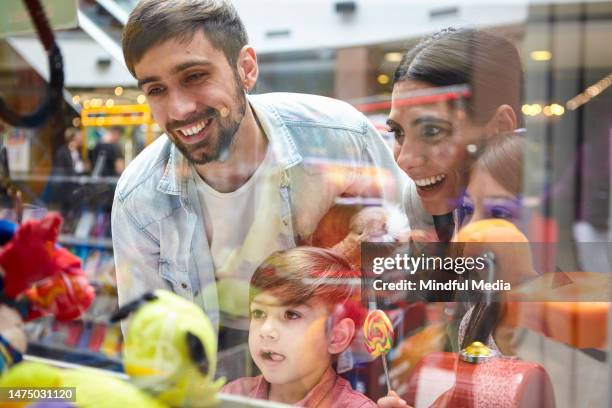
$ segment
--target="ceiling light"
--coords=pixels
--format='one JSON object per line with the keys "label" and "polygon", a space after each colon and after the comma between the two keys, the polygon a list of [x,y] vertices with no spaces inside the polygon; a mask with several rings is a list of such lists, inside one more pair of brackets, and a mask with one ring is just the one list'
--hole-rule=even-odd
{"label": "ceiling light", "polygon": [[532,112],[532,116],[535,116],[541,113],[542,111],[542,107],[541,105],[536,103],[531,106]]}
{"label": "ceiling light", "polygon": [[386,85],[389,83],[390,79],[388,75],[384,74],[380,74],[377,78],[377,82],[382,85]]}
{"label": "ceiling light", "polygon": [[597,96],[600,92],[600,88],[594,85],[587,88],[586,93],[591,97]]}
{"label": "ceiling light", "polygon": [[550,106],[548,105],[544,107],[543,110],[544,115],[549,117],[553,115],[553,113]]}
{"label": "ceiling light", "polygon": [[583,92],[577,95],[571,99],[566,103],[566,107],[571,110],[575,110],[576,109],[587,102],[594,97],[598,95],[606,89],[612,84],[612,74],[610,74],[600,80],[596,83],[590,86]]}
{"label": "ceiling light", "polygon": [[528,104],[524,104],[521,109],[523,114],[528,115],[530,115],[531,110],[531,106]]}
{"label": "ceiling light", "polygon": [[389,62],[393,62],[396,63],[400,62],[403,56],[403,54],[399,52],[389,52],[384,55],[384,59]]}
{"label": "ceiling light", "polygon": [[551,59],[553,54],[549,51],[543,50],[538,50],[536,51],[532,51],[530,54],[531,59],[535,61],[547,61]]}
{"label": "ceiling light", "polygon": [[559,116],[563,115],[565,111],[564,107],[558,104],[555,103],[550,105],[550,111],[551,111],[553,115]]}
{"label": "ceiling light", "polygon": [[542,107],[540,104],[536,103],[534,104],[524,104],[521,109],[523,113],[524,114],[528,116],[536,116],[542,112]]}

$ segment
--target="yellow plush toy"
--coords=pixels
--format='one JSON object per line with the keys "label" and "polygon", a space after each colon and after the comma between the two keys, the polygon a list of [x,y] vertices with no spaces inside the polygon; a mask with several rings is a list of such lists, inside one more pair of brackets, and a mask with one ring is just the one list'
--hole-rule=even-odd
{"label": "yellow plush toy", "polygon": [[[202,310],[192,303],[168,291],[158,290],[125,305],[116,312],[112,320],[117,321],[131,315],[124,347],[124,365],[126,373],[131,377],[129,383],[110,374],[86,368],[72,369],[59,369],[42,364],[28,362],[18,363],[0,378],[0,387],[76,387],[76,401],[73,406],[106,408],[125,407],[159,408],[168,406],[177,407],[206,407],[217,403],[216,395],[225,379],[214,380],[216,364],[217,339],[213,326]],[[0,408],[7,407],[27,406],[27,403],[4,405],[0,401]]]}
{"label": "yellow plush toy", "polygon": [[122,307],[114,316],[114,320],[119,320],[132,313],[125,340],[124,353],[124,364],[125,370],[135,384],[157,396],[158,400],[172,406],[191,407],[204,407],[216,403],[216,393],[224,383],[224,379],[215,380],[217,342],[215,330],[204,312],[196,305],[168,291],[158,290],[147,294],[141,298]]}
{"label": "yellow plush toy", "polygon": [[[168,407],[133,385],[109,374],[85,368],[79,369],[59,369],[43,364],[31,362],[23,362],[16,365],[0,378],[0,387],[6,387],[15,389],[27,387],[38,387],[51,389],[58,387],[75,387],[75,402],[57,406],[95,407],[100,408],[133,407],[152,408],[161,408]],[[19,403],[0,401],[0,408],[19,407],[26,407],[32,403],[27,402]]]}

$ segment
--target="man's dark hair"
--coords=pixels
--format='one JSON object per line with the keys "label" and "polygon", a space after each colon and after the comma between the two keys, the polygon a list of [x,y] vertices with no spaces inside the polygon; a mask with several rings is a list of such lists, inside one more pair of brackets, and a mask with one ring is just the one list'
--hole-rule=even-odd
{"label": "man's dark hair", "polygon": [[228,0],[141,0],[132,12],[123,31],[122,46],[126,64],[130,72],[135,76],[134,66],[150,48],[166,41],[171,40],[188,43],[199,30],[203,32],[214,48],[223,51],[231,67],[235,70],[239,53],[243,46],[247,44],[248,40],[245,28],[233,5]]}

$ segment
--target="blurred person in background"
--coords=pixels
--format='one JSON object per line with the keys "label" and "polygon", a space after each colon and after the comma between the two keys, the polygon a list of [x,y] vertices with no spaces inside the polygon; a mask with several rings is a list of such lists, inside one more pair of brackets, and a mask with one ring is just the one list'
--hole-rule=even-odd
{"label": "blurred person in background", "polygon": [[57,174],[66,175],[80,175],[85,173],[87,169],[86,163],[84,162],[82,154],[83,141],[83,137],[81,129],[71,127],[65,130],[65,138],[66,144],[59,147],[55,155],[54,162],[54,167]]}
{"label": "blurred person in background", "polygon": [[99,142],[96,144],[91,153],[92,173],[92,177],[102,177],[106,179],[101,182],[94,185],[93,190],[89,195],[90,199],[89,206],[97,208],[105,212],[111,212],[116,183],[114,178],[120,176],[125,167],[125,161],[120,142],[123,128],[117,126],[106,128]]}
{"label": "blurred person in background", "polygon": [[485,219],[504,219],[514,224],[520,229],[525,231],[523,220],[522,188],[523,182],[523,160],[525,140],[520,133],[508,133],[488,140],[487,144],[471,167],[468,185],[461,204],[462,226]]}
{"label": "blurred person in background", "polygon": [[[470,171],[469,182],[461,206],[462,226],[466,227],[482,220],[499,219],[509,221],[522,231],[525,217],[522,201],[524,138],[520,133],[509,133],[488,139],[487,144],[480,152]],[[490,347],[506,355],[515,355],[514,328],[500,324],[504,314],[504,304],[498,302],[488,303],[481,301],[476,303],[464,316],[459,327],[458,339],[459,345],[462,349],[468,346],[474,341],[483,341]],[[486,248],[495,253],[495,276],[517,284],[538,276],[533,267],[529,245],[514,242],[506,245],[497,243]],[[518,233],[507,230],[504,234],[514,235]]]}
{"label": "blurred person in background", "polygon": [[70,220],[76,215],[75,200],[74,194],[79,185],[76,177],[86,174],[88,168],[87,164],[83,159],[82,151],[83,145],[83,135],[81,129],[72,127],[67,129],[64,134],[66,143],[59,147],[54,156],[53,167],[49,182],[49,186],[52,194],[50,198],[52,203],[58,205],[61,212],[66,218]]}
{"label": "blurred person in background", "polygon": [[[514,131],[521,123],[521,111],[523,75],[520,57],[516,47],[507,39],[481,30],[466,28],[457,29],[449,28],[424,38],[415,46],[407,51],[395,72],[392,99],[392,107],[387,123],[396,140],[394,155],[399,165],[416,183],[418,193],[427,212],[433,215],[437,233],[440,241],[449,241],[457,225],[456,212],[467,183],[469,167],[474,153],[490,138],[505,132]],[[417,94],[422,96],[441,88],[467,85],[467,93],[460,97],[452,97],[445,101],[421,103],[410,103],[411,96]],[[450,96],[458,91],[448,88]]]}
{"label": "blurred person in background", "polygon": [[122,133],[122,128],[118,126],[111,126],[105,130],[98,144],[96,144],[91,153],[92,175],[96,176],[107,177],[120,176],[125,167],[125,162],[121,147],[119,144]]}

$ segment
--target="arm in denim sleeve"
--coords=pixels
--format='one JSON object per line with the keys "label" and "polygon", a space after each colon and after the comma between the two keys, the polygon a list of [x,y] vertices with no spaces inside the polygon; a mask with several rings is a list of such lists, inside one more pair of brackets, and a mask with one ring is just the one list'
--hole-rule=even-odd
{"label": "arm in denim sleeve", "polygon": [[417,192],[415,183],[396,163],[390,148],[370,121],[366,119],[367,121],[366,130],[364,138],[364,145],[363,160],[371,166],[379,169],[378,176],[381,189],[381,197],[388,203],[398,204],[407,215],[412,229],[427,229],[433,227],[433,217],[425,212]]}
{"label": "arm in denim sleeve", "polygon": [[148,291],[168,287],[159,274],[159,241],[142,227],[138,225],[136,220],[126,207],[124,202],[116,196],[113,207],[111,219],[113,248],[117,281],[118,301],[121,306]]}

